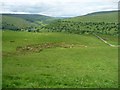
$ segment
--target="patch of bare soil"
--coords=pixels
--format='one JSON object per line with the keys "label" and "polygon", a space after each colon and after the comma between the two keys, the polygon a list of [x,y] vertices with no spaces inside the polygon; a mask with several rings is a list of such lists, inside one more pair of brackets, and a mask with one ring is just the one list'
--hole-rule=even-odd
{"label": "patch of bare soil", "polygon": [[59,47],[63,48],[67,48],[65,49],[70,48],[78,47],[82,48],[86,48],[88,46],[82,45],[68,44],[64,42],[60,42],[62,43],[49,43],[39,44],[35,44],[23,46],[19,46],[15,49],[17,50],[13,52],[2,52],[2,55],[3,57],[15,55],[22,55],[20,54],[25,55],[28,53],[29,54],[30,53],[34,53],[32,52],[38,53],[44,50],[44,49],[53,48]]}
{"label": "patch of bare soil", "polygon": [[40,44],[28,45],[24,47],[18,46],[16,49],[16,51],[23,52],[40,52],[44,50],[44,49],[51,48],[59,47],[66,48],[80,47],[88,47],[84,45],[77,45],[77,46],[73,44],[67,44],[63,42],[61,43],[50,43]]}

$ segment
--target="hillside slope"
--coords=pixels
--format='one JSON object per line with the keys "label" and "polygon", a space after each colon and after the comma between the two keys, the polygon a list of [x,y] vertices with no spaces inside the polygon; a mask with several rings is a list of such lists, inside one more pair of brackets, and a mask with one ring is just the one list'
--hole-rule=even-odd
{"label": "hillside slope", "polygon": [[67,20],[79,22],[81,21],[82,22],[114,22],[112,23],[116,22],[117,24],[118,20],[118,11],[106,11],[104,12],[97,12],[89,14],[82,16],[80,16],[72,18],[66,19]]}
{"label": "hillside slope", "polygon": [[5,14],[3,15],[10,16],[20,18],[21,18],[30,22],[35,22],[33,23],[40,24],[36,22],[39,22],[37,21],[44,23],[44,24],[48,24],[49,23],[55,19],[57,18],[41,15],[35,14]]}
{"label": "hillside slope", "polygon": [[32,23],[21,18],[15,17],[10,16],[2,15],[2,29],[11,29],[15,30],[18,29],[27,28],[32,26],[36,26],[36,24]]}
{"label": "hillside slope", "polygon": [[75,18],[70,18],[59,20],[53,23],[52,23],[46,27],[47,29],[48,27],[49,31],[62,32],[66,32],[80,34],[85,34],[83,33],[90,34],[97,33],[102,34],[117,35],[118,35],[118,12],[116,11],[110,11],[112,12],[108,11],[110,12],[104,12],[94,13],[82,16],[74,17]]}

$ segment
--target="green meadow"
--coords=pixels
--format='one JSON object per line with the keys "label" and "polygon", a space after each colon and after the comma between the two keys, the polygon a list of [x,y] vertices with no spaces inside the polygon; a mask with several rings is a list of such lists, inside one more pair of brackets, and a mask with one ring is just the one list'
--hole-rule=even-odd
{"label": "green meadow", "polygon": [[[82,16],[75,17],[69,18],[51,17],[42,15],[32,14],[2,14],[2,30],[0,30],[0,36],[2,36],[2,50],[2,54],[0,57],[2,57],[2,63],[0,63],[0,66],[2,66],[2,69],[0,67],[0,73],[2,71],[2,87],[5,88],[118,88],[119,84],[118,83],[118,47],[113,47],[118,45],[118,36],[119,34],[118,29],[119,25],[118,20],[118,11],[107,11],[101,12],[92,13]],[[112,45],[110,46],[95,36],[96,34]]]}
{"label": "green meadow", "polygon": [[[3,58],[2,63],[2,74],[3,72],[2,79],[2,87],[5,88],[117,88],[118,86],[118,48],[116,47],[111,47],[106,44],[91,34],[73,34],[61,32],[37,32],[15,31],[5,30],[3,31],[2,32],[2,54]],[[117,37],[113,36],[109,36],[105,35],[104,37],[107,38],[111,38],[109,39],[105,39],[109,41],[107,42],[113,42],[111,43],[115,44],[118,42]]]}

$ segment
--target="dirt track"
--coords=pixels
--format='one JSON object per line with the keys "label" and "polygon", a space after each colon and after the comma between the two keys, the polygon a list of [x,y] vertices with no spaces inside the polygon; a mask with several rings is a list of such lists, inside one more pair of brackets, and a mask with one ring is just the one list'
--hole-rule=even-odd
{"label": "dirt track", "polygon": [[99,36],[94,33],[95,36],[106,44],[112,47],[120,47],[120,45],[114,45],[109,43]]}

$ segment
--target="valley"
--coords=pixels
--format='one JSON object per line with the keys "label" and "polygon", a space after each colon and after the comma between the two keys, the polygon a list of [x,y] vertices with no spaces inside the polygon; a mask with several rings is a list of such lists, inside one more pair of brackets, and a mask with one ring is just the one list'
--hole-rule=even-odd
{"label": "valley", "polygon": [[46,16],[38,15],[30,15],[4,14],[2,17],[3,20],[2,25],[2,70],[2,74],[3,72],[2,79],[2,87],[5,88],[118,88],[118,47],[112,47],[108,45],[95,36],[94,33],[109,43],[113,45],[118,45],[118,39],[119,41],[118,34],[119,34],[118,29],[119,24],[118,22],[117,11],[105,12],[89,14],[84,16],[80,16],[71,18],[58,18]]}

